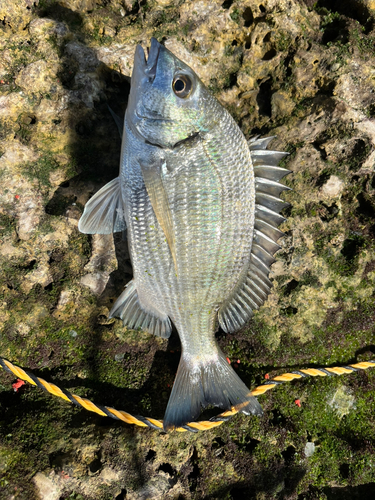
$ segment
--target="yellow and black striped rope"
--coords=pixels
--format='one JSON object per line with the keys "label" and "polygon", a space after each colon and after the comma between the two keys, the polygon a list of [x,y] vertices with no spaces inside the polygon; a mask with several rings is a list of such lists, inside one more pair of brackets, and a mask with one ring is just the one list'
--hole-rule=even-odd
{"label": "yellow and black striped rope", "polygon": [[[66,390],[44,380],[0,357],[0,366],[8,372],[13,374],[18,378],[37,386],[47,392],[102,416],[107,416],[117,420],[143,427],[149,427],[158,430],[163,430],[163,422],[149,417],[138,416],[134,416],[124,411],[105,406],[96,405],[91,401],[85,398],[72,394]],[[375,367],[375,359],[370,361],[362,362],[341,367],[312,368],[297,370],[274,377],[251,391],[253,396],[260,396],[280,384],[307,377],[328,376],[348,374],[373,367]],[[196,432],[203,430],[211,429],[220,425],[236,414],[242,409],[238,406],[224,412],[217,416],[207,421],[193,422],[189,423],[182,427],[175,429],[180,432]]]}

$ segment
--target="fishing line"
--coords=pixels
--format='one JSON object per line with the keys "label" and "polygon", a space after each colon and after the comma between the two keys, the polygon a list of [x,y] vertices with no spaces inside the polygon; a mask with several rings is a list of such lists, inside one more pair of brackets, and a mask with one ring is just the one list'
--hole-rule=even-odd
{"label": "fishing line", "polygon": [[[94,412],[102,416],[107,416],[116,420],[120,420],[128,424],[137,425],[141,427],[147,427],[158,430],[163,430],[163,421],[148,417],[138,416],[134,416],[122,410],[117,410],[110,407],[98,405],[87,399],[83,398],[44,380],[25,370],[13,364],[4,358],[0,358],[0,366],[8,372],[13,374],[18,378],[38,387],[46,392],[70,402],[89,411]],[[292,371],[274,377],[251,391],[253,396],[259,396],[276,387],[284,383],[308,377],[315,377],[338,376],[364,370],[375,367],[375,359],[370,361],[362,362],[340,367],[310,368]],[[174,429],[179,432],[196,432],[211,429],[220,425],[238,413],[239,409],[232,407],[232,409],[224,412],[213,418],[207,421],[191,422],[182,427]]]}

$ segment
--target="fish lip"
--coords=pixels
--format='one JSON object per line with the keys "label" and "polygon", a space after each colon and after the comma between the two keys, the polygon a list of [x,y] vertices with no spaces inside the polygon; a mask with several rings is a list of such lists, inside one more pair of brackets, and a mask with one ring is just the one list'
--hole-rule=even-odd
{"label": "fish lip", "polygon": [[137,70],[141,69],[141,70],[145,71],[147,67],[147,65],[144,51],[141,45],[137,44],[134,59],[134,67]]}
{"label": "fish lip", "polygon": [[152,38],[149,52],[147,62],[146,59],[144,50],[139,43],[136,47],[134,59],[134,65],[132,77],[132,82],[141,82],[144,77],[145,77],[152,83],[155,78],[160,51],[161,46],[158,41],[154,38]]}
{"label": "fish lip", "polygon": [[151,44],[148,56],[147,64],[144,70],[147,76],[150,78],[154,79],[156,75],[156,70],[161,47],[160,43],[155,39],[157,38],[152,37],[151,40]]}

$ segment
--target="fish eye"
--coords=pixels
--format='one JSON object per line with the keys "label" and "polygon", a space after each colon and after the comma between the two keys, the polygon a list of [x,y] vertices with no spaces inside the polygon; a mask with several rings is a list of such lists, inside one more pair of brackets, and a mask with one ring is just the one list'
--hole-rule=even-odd
{"label": "fish eye", "polygon": [[193,83],[191,79],[188,75],[183,74],[179,74],[174,77],[172,86],[173,90],[176,95],[177,96],[181,98],[186,98],[191,94],[193,86]]}

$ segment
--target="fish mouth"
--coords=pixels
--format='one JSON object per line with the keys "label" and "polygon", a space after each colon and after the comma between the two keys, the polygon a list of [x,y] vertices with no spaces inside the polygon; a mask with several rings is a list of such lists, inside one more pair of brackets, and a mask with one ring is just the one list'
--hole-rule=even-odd
{"label": "fish mouth", "polygon": [[141,115],[136,109],[135,113],[135,117],[139,120],[145,120],[157,123],[158,122],[173,122],[174,120],[167,118],[162,117],[161,115],[147,110],[147,114],[143,115]]}
{"label": "fish mouth", "polygon": [[151,45],[149,50],[146,70],[145,70],[149,77],[155,78],[157,65],[161,46],[159,42],[153,37],[151,39]]}
{"label": "fish mouth", "polygon": [[134,64],[134,70],[139,78],[142,74],[148,77],[151,83],[153,81],[156,75],[157,64],[160,52],[161,44],[152,36],[150,49],[148,49],[148,58],[146,62],[145,53],[141,45],[137,45],[136,50]]}
{"label": "fish mouth", "polygon": [[[162,47],[156,39],[152,38],[147,60],[142,46],[138,44],[136,47],[133,70],[131,80],[131,87],[127,110],[126,112],[129,119],[130,126],[136,135],[140,135],[138,128],[141,121],[150,119],[149,116],[144,116],[149,114],[148,110],[144,109],[142,96],[147,89],[147,83],[152,84],[156,76],[157,68],[160,52]],[[159,115],[150,118],[161,119]]]}

